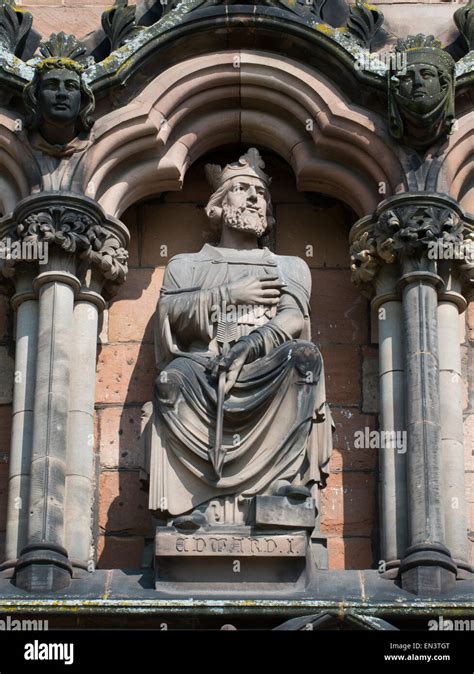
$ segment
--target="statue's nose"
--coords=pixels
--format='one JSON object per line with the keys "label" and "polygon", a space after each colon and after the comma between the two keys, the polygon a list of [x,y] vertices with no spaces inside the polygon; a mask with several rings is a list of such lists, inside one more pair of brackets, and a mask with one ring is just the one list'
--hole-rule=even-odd
{"label": "statue's nose", "polygon": [[250,186],[248,190],[247,195],[248,200],[252,201],[256,201],[257,199],[257,194],[256,190],[254,186]]}

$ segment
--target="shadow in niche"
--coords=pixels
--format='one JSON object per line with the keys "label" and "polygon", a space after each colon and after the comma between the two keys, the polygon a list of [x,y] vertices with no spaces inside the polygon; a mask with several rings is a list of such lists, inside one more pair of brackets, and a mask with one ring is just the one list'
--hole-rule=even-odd
{"label": "shadow in niche", "polygon": [[[313,340],[321,349],[325,361],[327,398],[331,406],[337,426],[327,488],[321,497],[322,529],[331,538],[329,568],[370,568],[378,558],[376,544],[376,450],[357,450],[354,446],[354,434],[366,427],[376,428],[376,374],[374,391],[363,402],[362,387],[363,378],[371,383],[362,360],[376,362],[376,352],[371,345],[369,330],[369,303],[350,282],[348,232],[356,217],[349,207],[337,199],[322,194],[297,192],[292,170],[281,157],[257,145],[266,163],[265,171],[272,176],[271,190],[276,226],[268,245],[279,255],[295,255],[304,258],[310,267],[313,280],[311,303]],[[151,327],[158,294],[158,286],[152,285],[153,275],[177,253],[197,252],[205,242],[216,244],[219,238],[207,222],[204,209],[211,192],[204,175],[204,165],[209,162],[222,165],[237,159],[249,146],[229,145],[196,161],[188,171],[182,191],[164,193],[134,205],[126,213],[137,220],[133,225],[138,245],[137,259],[131,266],[129,278],[110,306],[110,315],[124,298],[140,304],[149,318],[143,329],[144,338],[128,342],[135,347],[133,368],[125,397],[115,404],[121,408],[119,437],[98,438],[106,455],[107,443],[117,443],[119,458],[117,476],[102,477],[104,485],[103,499],[110,490],[118,491],[108,506],[103,550],[99,562],[101,568],[123,568],[127,560],[134,562],[127,568],[138,570],[139,550],[147,549],[142,561],[147,566],[152,563],[151,547],[156,520],[147,510],[147,487],[139,482],[140,447],[139,436],[141,406],[152,399],[155,370]],[[102,345],[102,349],[123,349],[125,342]],[[168,257],[160,257],[160,246],[168,244]],[[101,416],[113,405],[98,405]],[[149,580],[147,571],[143,577],[144,587],[148,587]],[[144,299],[151,285],[154,297]],[[101,423],[101,436],[107,431]],[[132,319],[137,310],[130,308]]]}

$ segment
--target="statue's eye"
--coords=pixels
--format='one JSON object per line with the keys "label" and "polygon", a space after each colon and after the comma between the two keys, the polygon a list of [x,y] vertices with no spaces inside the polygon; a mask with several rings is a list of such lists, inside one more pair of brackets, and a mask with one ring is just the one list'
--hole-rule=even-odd
{"label": "statue's eye", "polygon": [[435,76],[434,75],[432,72],[428,71],[423,71],[422,73],[422,77],[425,79],[431,79]]}
{"label": "statue's eye", "polygon": [[67,90],[78,90],[79,87],[78,86],[76,82],[70,82],[66,83]]}

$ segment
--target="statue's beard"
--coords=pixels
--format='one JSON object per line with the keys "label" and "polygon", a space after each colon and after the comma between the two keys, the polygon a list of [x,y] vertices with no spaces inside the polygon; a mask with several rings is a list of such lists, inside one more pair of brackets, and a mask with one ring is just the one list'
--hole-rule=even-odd
{"label": "statue's beard", "polygon": [[239,207],[235,207],[228,204],[222,204],[222,211],[223,223],[230,228],[240,231],[250,232],[255,234],[259,238],[263,235],[267,227],[266,215],[260,211],[256,211],[248,210],[247,206]]}

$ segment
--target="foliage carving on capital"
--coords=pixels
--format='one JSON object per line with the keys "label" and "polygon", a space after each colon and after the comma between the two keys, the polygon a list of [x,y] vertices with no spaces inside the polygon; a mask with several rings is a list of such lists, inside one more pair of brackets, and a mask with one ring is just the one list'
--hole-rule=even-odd
{"label": "foliage carving on capital", "polygon": [[374,281],[382,266],[410,259],[424,265],[428,259],[437,262],[444,260],[454,260],[463,279],[471,284],[474,282],[474,232],[469,229],[461,216],[453,209],[443,205],[411,203],[383,210],[375,219],[368,222],[366,226],[353,241],[351,247],[351,264],[352,280],[364,294],[372,294]]}
{"label": "foliage carving on capital", "polygon": [[368,231],[364,231],[361,236],[352,243],[351,252],[351,271],[354,284],[363,289],[373,282],[380,268],[381,262],[377,252],[377,247],[375,239]]}
{"label": "foliage carving on capital", "polygon": [[[77,254],[80,267],[95,266],[106,280],[118,284],[126,280],[128,252],[113,232],[86,213],[64,206],[51,206],[25,216],[23,220],[12,227],[10,233],[0,243],[7,255],[2,255],[0,273],[5,278],[14,277],[16,261],[25,260],[38,261],[40,251],[49,250],[52,245],[67,253]],[[12,255],[12,250],[21,247],[30,256]]]}
{"label": "foliage carving on capital", "polygon": [[374,228],[378,251],[386,262],[392,262],[398,253],[406,255],[421,255],[434,245],[444,247],[462,243],[463,224],[458,215],[448,208],[443,209],[433,205],[412,205],[385,211],[381,214]]}

